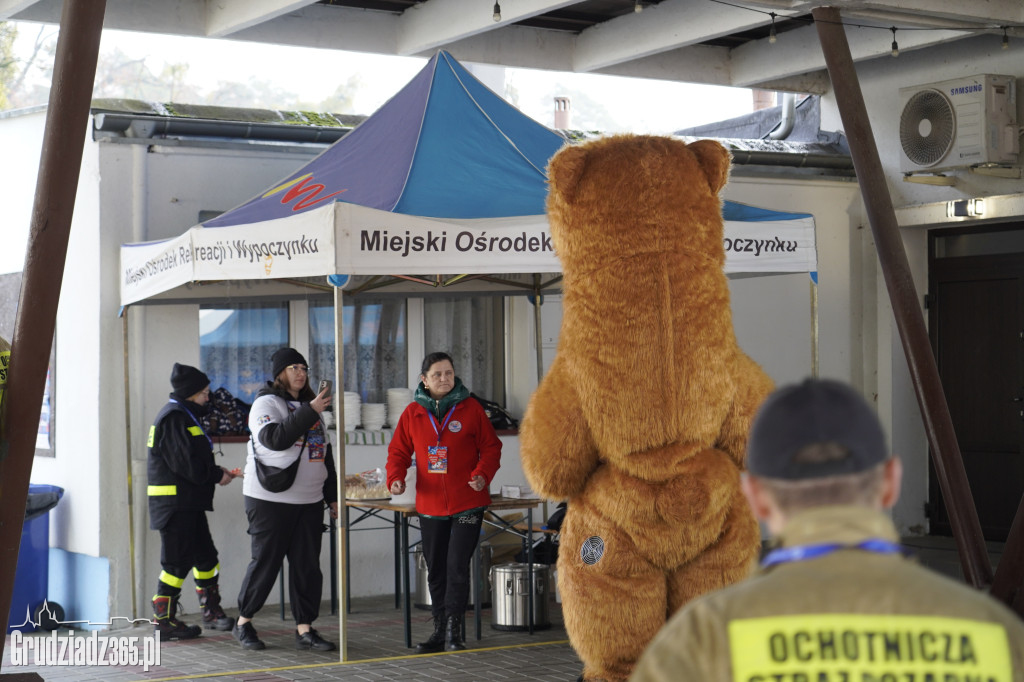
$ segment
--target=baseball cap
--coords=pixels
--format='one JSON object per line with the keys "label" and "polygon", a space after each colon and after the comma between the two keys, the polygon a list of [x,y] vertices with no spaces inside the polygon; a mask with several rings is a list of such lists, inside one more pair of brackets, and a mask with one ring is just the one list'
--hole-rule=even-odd
{"label": "baseball cap", "polygon": [[[885,435],[875,412],[863,397],[849,386],[835,380],[807,379],[801,383],[782,387],[770,395],[762,405],[752,425],[747,447],[747,468],[754,476],[786,480],[799,480],[858,473],[872,468],[888,459]],[[807,446],[825,443],[837,444],[846,450],[846,456],[822,461],[797,461],[795,455]]]}

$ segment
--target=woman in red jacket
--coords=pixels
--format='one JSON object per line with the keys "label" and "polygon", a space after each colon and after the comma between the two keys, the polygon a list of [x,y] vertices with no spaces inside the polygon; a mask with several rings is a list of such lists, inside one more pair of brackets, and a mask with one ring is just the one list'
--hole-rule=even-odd
{"label": "woman in red jacket", "polygon": [[416,508],[420,518],[423,552],[428,571],[428,584],[431,597],[434,631],[428,640],[417,645],[416,653],[429,653],[464,649],[461,625],[469,594],[470,560],[478,542],[485,508],[490,504],[489,485],[500,465],[501,443],[479,402],[470,398],[469,391],[455,374],[451,356],[436,351],[424,359],[414,400],[401,415],[390,443],[386,468],[388,487],[395,496],[404,493],[406,473],[416,455]]}

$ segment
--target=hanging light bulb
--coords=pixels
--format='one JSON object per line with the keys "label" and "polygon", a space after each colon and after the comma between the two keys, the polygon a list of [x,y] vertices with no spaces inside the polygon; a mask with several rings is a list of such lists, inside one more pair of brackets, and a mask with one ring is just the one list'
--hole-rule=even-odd
{"label": "hanging light bulb", "polygon": [[899,48],[896,39],[896,27],[890,27],[893,35],[893,41],[891,45],[891,54],[894,58],[899,56]]}
{"label": "hanging light bulb", "polygon": [[643,8],[643,6],[641,2],[641,0],[636,0],[634,6],[634,13],[638,13],[642,12]]}
{"label": "hanging light bulb", "polygon": [[768,40],[770,44],[775,44],[777,40],[776,29],[775,25],[776,13],[772,12],[770,13],[771,21],[770,31],[769,33]]}
{"label": "hanging light bulb", "polygon": [[492,17],[495,22],[501,21],[501,10],[499,2],[496,1],[493,8],[493,13]]}
{"label": "hanging light bulb", "polygon": [[1003,32],[1001,45],[1001,49],[1006,50],[1009,46],[1006,26],[1002,27]]}

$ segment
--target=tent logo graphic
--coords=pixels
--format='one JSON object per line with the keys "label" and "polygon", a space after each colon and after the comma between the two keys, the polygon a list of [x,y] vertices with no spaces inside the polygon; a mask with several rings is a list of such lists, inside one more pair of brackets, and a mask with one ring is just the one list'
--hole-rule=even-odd
{"label": "tent logo graphic", "polygon": [[287,204],[298,198],[292,207],[292,211],[300,211],[327,200],[346,191],[343,189],[324,196],[319,196],[326,188],[325,184],[318,183],[306,185],[313,179],[313,173],[308,173],[304,175],[273,188],[265,193],[261,198],[266,198],[281,192],[285,192],[280,201],[283,204]]}

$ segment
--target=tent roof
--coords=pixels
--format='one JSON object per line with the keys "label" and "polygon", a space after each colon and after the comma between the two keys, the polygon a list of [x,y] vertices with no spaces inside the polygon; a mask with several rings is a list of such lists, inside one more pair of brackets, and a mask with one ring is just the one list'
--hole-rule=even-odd
{"label": "tent roof", "polygon": [[[177,237],[159,242],[124,245],[121,251],[122,303],[130,303],[196,281],[285,279],[314,276],[431,273],[441,275],[560,272],[545,213],[547,162],[566,140],[527,117],[484,86],[448,54],[440,51],[413,80],[365,121],[302,168],[248,202]],[[778,212],[724,201],[726,273],[813,271],[816,267],[813,220],[808,214]]]}
{"label": "tent roof", "polygon": [[361,124],[291,176],[242,205],[203,224],[207,227],[222,227],[286,217],[323,205],[324,201],[340,201],[407,215],[446,218],[488,218],[543,214],[546,195],[545,165],[565,139],[523,114],[485,86],[446,52],[441,51],[401,90]]}

